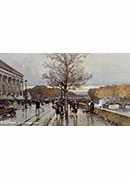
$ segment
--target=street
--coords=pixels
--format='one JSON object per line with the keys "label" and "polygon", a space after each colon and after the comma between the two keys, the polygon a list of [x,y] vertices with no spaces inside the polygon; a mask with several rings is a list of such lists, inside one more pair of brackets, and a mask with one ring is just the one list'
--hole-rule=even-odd
{"label": "street", "polygon": [[[35,111],[35,107],[33,104],[33,106],[28,108],[27,110],[23,110],[21,109],[16,111],[16,117],[10,118],[5,118],[0,120],[0,125],[12,126],[17,125],[21,126],[24,125],[26,126],[33,125],[34,122],[34,125],[37,125],[37,121],[39,125],[46,125],[46,124],[51,117],[54,116],[54,111],[51,107],[50,105],[46,105],[46,106],[40,108],[40,115],[38,116],[37,117]],[[49,110],[51,109],[51,111]]]}
{"label": "street", "polygon": [[[26,110],[22,110],[22,109],[16,111],[16,117],[12,118],[8,118],[2,119],[0,121],[0,125],[17,126],[59,126],[60,117],[56,118],[55,111],[52,107],[51,103],[47,105],[44,105],[44,106],[40,108],[40,114],[38,115],[35,114],[35,107],[34,105]],[[103,118],[95,114],[91,115],[88,113],[83,113],[82,109],[79,109],[77,115],[73,114],[69,111],[69,126],[102,126],[109,125],[109,124],[105,122]],[[63,124],[61,125],[66,126],[65,121],[63,118]]]}
{"label": "street", "polygon": [[[69,114],[69,126],[105,126],[107,125],[108,127],[109,123],[105,122],[103,118],[98,116],[98,115],[95,114],[91,115],[88,113],[83,113],[81,109],[79,109],[77,116],[77,118],[73,113],[72,115],[70,111]],[[57,121],[56,117],[53,117],[53,118],[49,125],[51,126],[55,126],[57,125]],[[64,120],[63,125],[65,125],[65,121]]]}

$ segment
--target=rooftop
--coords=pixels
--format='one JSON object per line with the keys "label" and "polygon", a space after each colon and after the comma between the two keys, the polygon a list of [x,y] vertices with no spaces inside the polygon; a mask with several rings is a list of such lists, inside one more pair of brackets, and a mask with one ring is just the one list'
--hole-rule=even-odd
{"label": "rooftop", "polygon": [[0,60],[0,68],[1,68],[5,70],[20,76],[23,77],[24,75],[13,68],[4,62],[5,61]]}

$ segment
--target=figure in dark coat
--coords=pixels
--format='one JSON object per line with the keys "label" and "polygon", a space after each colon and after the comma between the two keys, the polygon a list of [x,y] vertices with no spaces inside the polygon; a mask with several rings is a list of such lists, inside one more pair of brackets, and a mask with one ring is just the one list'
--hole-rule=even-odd
{"label": "figure in dark coat", "polygon": [[90,106],[90,113],[93,114],[94,112],[94,103],[95,102],[91,101]]}
{"label": "figure in dark coat", "polygon": [[36,101],[35,103],[36,107],[36,115],[39,115],[40,113],[40,101]]}

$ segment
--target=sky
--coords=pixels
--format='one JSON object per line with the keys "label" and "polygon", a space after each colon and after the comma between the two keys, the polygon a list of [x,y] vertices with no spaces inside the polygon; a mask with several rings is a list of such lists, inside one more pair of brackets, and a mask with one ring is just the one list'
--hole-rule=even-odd
{"label": "sky", "polygon": [[[87,84],[89,85],[96,86],[106,85],[119,84],[130,84],[130,53],[122,54],[124,53],[118,54],[100,54],[102,53],[97,54],[93,54],[89,53],[87,57],[85,61],[86,61],[86,70],[93,75],[92,79],[89,80]],[[43,54],[11,54],[1,53],[0,55],[0,59],[7,63],[14,68],[24,74],[24,78],[27,79],[30,85],[35,85],[42,84],[43,82],[42,78],[42,74],[45,70],[44,63],[45,60],[46,62],[46,56]]]}

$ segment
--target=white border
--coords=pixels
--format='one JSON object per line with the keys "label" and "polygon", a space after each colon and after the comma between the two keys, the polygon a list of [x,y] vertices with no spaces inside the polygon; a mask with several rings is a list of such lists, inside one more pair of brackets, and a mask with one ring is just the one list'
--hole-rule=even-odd
{"label": "white border", "polygon": [[[35,180],[33,179],[42,180],[80,180],[105,180],[125,180],[130,179],[129,168],[129,160],[130,148],[129,143],[130,131],[129,127],[118,128],[116,127],[66,127],[63,128],[57,127],[1,127],[0,130],[0,171],[1,169],[0,178],[3,180]],[[5,0],[0,2],[0,53],[30,53],[75,52],[98,52],[102,53],[111,52],[130,52],[130,25],[129,21],[130,13],[128,0],[97,0],[54,0],[24,0],[20,1],[16,0]]]}

